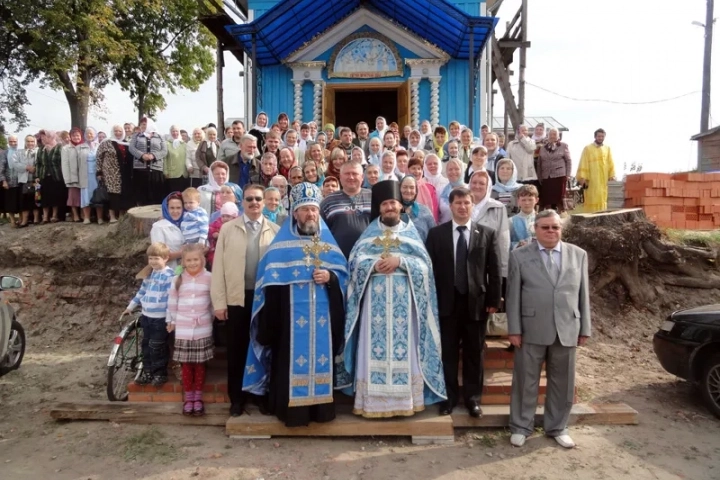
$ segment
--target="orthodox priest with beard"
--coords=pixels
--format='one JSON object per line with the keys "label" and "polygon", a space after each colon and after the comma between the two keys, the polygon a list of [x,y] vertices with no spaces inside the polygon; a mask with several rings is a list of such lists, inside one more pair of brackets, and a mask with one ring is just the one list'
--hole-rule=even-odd
{"label": "orthodox priest with beard", "polygon": [[336,418],[333,397],[334,359],[342,347],[345,315],[344,296],[348,278],[347,262],[343,254],[320,216],[319,207],[322,196],[318,187],[309,183],[302,183],[293,187],[290,195],[293,208],[293,220],[285,222],[259,263],[252,313],[251,340],[242,389],[257,395],[268,394],[268,409],[289,427],[308,425],[310,421],[327,422]]}
{"label": "orthodox priest with beard", "polygon": [[423,243],[412,222],[405,223],[400,220],[402,208],[399,182],[389,180],[377,183],[372,190],[372,202],[371,223],[356,243],[349,257],[351,277],[348,287],[345,330],[344,371],[338,381],[338,386],[346,386],[345,393],[355,395],[353,413],[370,418],[384,418],[396,416],[410,416],[425,409],[425,405],[434,404],[446,399],[446,390],[443,372],[437,299],[431,261]]}

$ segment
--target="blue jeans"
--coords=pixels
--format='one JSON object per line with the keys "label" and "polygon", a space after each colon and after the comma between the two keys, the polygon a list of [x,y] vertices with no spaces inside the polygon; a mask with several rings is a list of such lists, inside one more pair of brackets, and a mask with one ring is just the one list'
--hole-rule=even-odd
{"label": "blue jeans", "polygon": [[140,318],[140,325],[143,330],[142,346],[143,360],[143,370],[153,376],[167,376],[167,369],[169,358],[169,353],[167,341],[168,337],[167,327],[165,318],[150,318],[143,315]]}

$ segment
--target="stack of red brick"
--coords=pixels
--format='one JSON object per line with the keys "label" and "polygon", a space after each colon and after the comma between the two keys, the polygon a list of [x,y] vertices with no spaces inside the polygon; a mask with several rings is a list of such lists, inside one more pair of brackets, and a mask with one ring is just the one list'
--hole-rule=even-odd
{"label": "stack of red brick", "polygon": [[625,208],[643,208],[647,217],[660,227],[667,228],[695,230],[712,230],[720,228],[720,173],[679,173],[675,174],[653,173],[642,173],[625,176]]}

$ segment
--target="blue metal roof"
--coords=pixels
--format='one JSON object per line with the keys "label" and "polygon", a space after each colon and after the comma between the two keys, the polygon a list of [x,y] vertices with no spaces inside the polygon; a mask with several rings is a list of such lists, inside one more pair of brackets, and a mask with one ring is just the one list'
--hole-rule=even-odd
{"label": "blue metal roof", "polygon": [[251,23],[225,27],[250,56],[252,49],[252,39],[255,35],[256,60],[259,66],[277,65],[292,53],[354,12],[362,7],[388,18],[418,36],[427,40],[454,58],[469,59],[470,32],[474,32],[473,45],[474,57],[478,57],[498,21],[492,17],[473,17],[445,0],[328,0],[321,2],[314,0],[288,0],[281,2]]}

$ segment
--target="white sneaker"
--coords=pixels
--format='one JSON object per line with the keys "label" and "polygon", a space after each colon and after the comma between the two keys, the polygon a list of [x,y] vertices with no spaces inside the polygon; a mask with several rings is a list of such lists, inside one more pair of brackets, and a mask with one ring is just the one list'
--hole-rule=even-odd
{"label": "white sneaker", "polygon": [[522,434],[512,434],[510,440],[511,445],[515,447],[521,447],[525,444],[526,440],[526,436]]}
{"label": "white sneaker", "polygon": [[558,444],[564,448],[569,449],[573,448],[577,445],[575,443],[569,435],[565,434],[566,435],[561,435],[554,437],[555,440]]}

